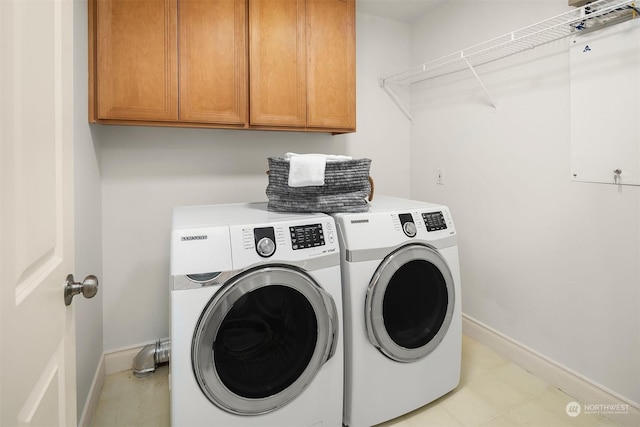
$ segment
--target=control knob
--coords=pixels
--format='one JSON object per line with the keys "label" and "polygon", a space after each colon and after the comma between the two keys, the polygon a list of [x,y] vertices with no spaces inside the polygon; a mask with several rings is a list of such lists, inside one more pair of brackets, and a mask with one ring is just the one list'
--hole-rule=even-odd
{"label": "control knob", "polygon": [[263,257],[270,257],[275,252],[276,248],[275,242],[271,238],[267,237],[264,237],[259,240],[257,244],[256,249],[259,255]]}
{"label": "control knob", "polygon": [[413,237],[416,235],[417,231],[415,224],[412,222],[405,222],[402,227],[405,234],[409,237]]}

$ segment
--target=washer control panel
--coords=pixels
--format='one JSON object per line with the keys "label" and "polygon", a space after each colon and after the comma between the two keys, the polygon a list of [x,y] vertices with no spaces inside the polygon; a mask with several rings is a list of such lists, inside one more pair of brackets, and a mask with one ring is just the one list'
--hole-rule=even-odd
{"label": "washer control panel", "polygon": [[304,261],[309,259],[328,255],[339,254],[338,238],[333,218],[326,216],[322,218],[303,218],[287,221],[257,224],[241,225],[229,225],[229,238],[233,248],[231,257],[235,269],[267,260],[286,260],[286,262]]}
{"label": "washer control panel", "polygon": [[289,229],[291,239],[292,249],[295,250],[321,246],[325,245],[325,237],[322,224],[318,223],[319,224],[314,224],[294,226],[290,226]]}
{"label": "washer control panel", "polygon": [[444,215],[442,211],[438,211],[436,212],[422,213],[422,218],[424,222],[428,232],[438,231],[447,229],[447,226]]}

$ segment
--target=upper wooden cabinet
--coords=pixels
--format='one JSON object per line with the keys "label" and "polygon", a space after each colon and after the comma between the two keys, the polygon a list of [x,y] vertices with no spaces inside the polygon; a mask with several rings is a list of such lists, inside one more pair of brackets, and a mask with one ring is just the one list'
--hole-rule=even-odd
{"label": "upper wooden cabinet", "polygon": [[176,121],[178,117],[177,42],[177,12],[175,0],[160,1],[156,0],[134,1],[99,1],[93,2],[95,12],[94,23],[95,49],[93,53],[95,62],[93,69],[95,76],[95,118],[152,121]]}
{"label": "upper wooden cabinet", "polygon": [[179,120],[185,122],[220,123],[243,125],[247,122],[246,23],[247,12],[245,0],[180,0],[178,4],[179,50],[180,67],[179,80]]}
{"label": "upper wooden cabinet", "polygon": [[89,0],[90,32],[89,119],[92,123],[317,131],[340,133],[355,131],[355,0]]}
{"label": "upper wooden cabinet", "polygon": [[306,127],[306,77],[305,0],[258,0],[249,2],[249,27],[250,95],[250,124],[254,125]]}
{"label": "upper wooden cabinet", "polygon": [[356,83],[355,44],[355,8],[354,1],[337,0],[333,1],[319,0],[307,0],[307,101],[307,127],[319,127],[355,129],[355,107],[356,103],[355,92]]}
{"label": "upper wooden cabinet", "polygon": [[355,130],[355,8],[353,0],[249,0],[250,125],[279,126]]}

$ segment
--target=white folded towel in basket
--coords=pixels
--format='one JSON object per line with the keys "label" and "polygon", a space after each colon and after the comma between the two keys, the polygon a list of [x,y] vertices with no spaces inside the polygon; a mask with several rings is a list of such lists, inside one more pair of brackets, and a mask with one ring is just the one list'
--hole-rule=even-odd
{"label": "white folded towel in basket", "polygon": [[324,185],[325,171],[327,161],[341,161],[352,160],[350,156],[338,155],[316,154],[308,154],[286,153],[284,158],[289,161],[289,167],[288,186],[293,187],[318,186]]}

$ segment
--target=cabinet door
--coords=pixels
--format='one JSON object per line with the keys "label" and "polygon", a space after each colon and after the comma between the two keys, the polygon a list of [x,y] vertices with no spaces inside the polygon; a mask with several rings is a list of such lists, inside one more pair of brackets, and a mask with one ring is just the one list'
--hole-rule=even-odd
{"label": "cabinet door", "polygon": [[251,0],[249,8],[250,58],[250,125],[256,125],[305,127],[306,121],[305,4],[305,0]]}
{"label": "cabinet door", "polygon": [[97,119],[118,119],[156,121],[177,121],[177,93],[177,0],[101,0],[96,2],[96,45],[97,115]]}
{"label": "cabinet door", "polygon": [[355,9],[354,0],[307,0],[306,23],[307,53],[308,59],[307,65],[308,87],[307,126],[337,129],[355,129]]}
{"label": "cabinet door", "polygon": [[246,0],[179,0],[180,54],[180,121],[228,124],[245,124],[247,115],[247,85]]}

